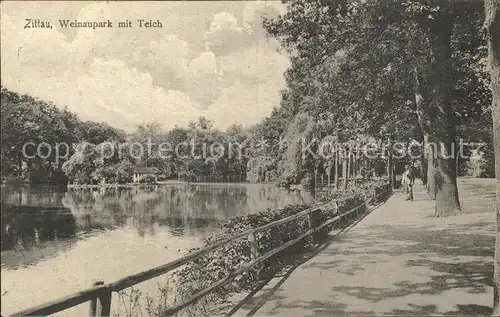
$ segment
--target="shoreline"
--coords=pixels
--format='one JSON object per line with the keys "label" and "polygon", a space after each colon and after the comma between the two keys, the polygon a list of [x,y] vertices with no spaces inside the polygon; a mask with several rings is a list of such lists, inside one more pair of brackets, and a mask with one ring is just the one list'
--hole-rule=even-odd
{"label": "shoreline", "polygon": [[234,185],[275,185],[274,183],[258,182],[260,183],[244,182],[196,182],[174,181],[163,181],[155,183],[139,183],[117,184],[97,184],[93,185],[89,184],[68,184],[67,188],[75,189],[100,188],[125,188],[148,187],[152,186],[173,185]]}

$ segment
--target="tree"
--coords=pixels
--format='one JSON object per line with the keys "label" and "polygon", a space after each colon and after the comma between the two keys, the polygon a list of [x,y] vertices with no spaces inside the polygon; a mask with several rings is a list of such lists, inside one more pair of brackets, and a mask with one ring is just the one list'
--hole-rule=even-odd
{"label": "tree", "polygon": [[[423,144],[424,139],[437,144],[439,150],[432,153],[428,162],[431,194],[436,193],[436,216],[455,214],[460,211],[456,179],[455,158],[451,152],[458,136],[457,125],[461,124],[461,118],[467,116],[479,107],[471,99],[479,100],[481,95],[476,73],[471,72],[476,64],[475,58],[480,40],[475,29],[482,16],[473,12],[478,6],[467,1],[459,1],[454,7],[449,0],[435,1],[415,1],[381,0],[369,2],[353,0],[328,2],[287,1],[288,11],[278,18],[266,20],[264,25],[269,34],[279,39],[283,47],[291,56],[292,64],[286,75],[288,95],[291,102],[281,104],[294,116],[299,112],[311,114],[316,120],[326,117],[333,121],[337,130],[342,132],[347,140],[361,133],[384,139],[388,136],[378,133],[384,129],[386,134],[399,136],[399,141],[408,142],[416,137]],[[467,9],[474,9],[471,15]]]}
{"label": "tree", "polygon": [[62,166],[62,168],[67,177],[74,183],[79,184],[93,184],[93,174],[95,170],[95,160],[98,156],[95,144],[83,143],[76,147],[77,148],[75,152]]}
{"label": "tree", "polygon": [[116,141],[121,142],[125,141],[126,134],[124,131],[114,128],[110,126],[106,123],[101,123],[90,121],[84,121],[86,122],[81,122],[78,128],[78,136],[81,141],[85,141],[94,144],[99,144],[108,141]]}
{"label": "tree", "polygon": [[160,172],[166,173],[171,161],[166,157],[168,153],[160,153],[161,151],[160,144],[167,140],[167,135],[162,125],[156,122],[152,122],[142,125],[138,125],[135,131],[130,136],[131,141],[140,143],[143,149],[142,155],[138,160],[138,164],[149,167],[156,167]]}
{"label": "tree", "polygon": [[495,148],[495,160],[496,158],[495,171],[497,184],[496,189],[496,202],[495,206],[496,212],[496,241],[494,261],[494,295],[493,316],[500,316],[500,185],[500,166],[499,162],[500,158],[500,0],[485,0],[485,26],[488,36],[488,57],[490,66],[491,80],[491,87],[493,96],[492,101],[492,110],[494,130]]}
{"label": "tree", "polygon": [[67,158],[74,154],[73,145],[85,140],[96,144],[111,140],[123,140],[124,133],[105,124],[92,122],[83,122],[74,114],[68,111],[67,107],[59,107],[52,103],[34,98],[28,95],[22,95],[1,87],[1,152],[2,176],[11,176],[15,174],[22,180],[38,183],[43,182],[64,183],[65,181],[61,176],[61,166]]}

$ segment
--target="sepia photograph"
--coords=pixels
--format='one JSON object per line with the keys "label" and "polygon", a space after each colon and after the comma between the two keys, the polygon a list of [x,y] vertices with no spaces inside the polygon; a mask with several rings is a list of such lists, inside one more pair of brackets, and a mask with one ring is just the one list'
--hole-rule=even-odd
{"label": "sepia photograph", "polygon": [[385,316],[500,316],[500,0],[326,0],[229,1],[23,1],[0,1],[1,110],[0,114],[1,228],[1,316],[244,317]]}

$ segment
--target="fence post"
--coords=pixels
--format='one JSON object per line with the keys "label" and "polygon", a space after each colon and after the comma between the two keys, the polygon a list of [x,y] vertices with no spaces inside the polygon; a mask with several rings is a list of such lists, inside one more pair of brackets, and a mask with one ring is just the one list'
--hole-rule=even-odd
{"label": "fence post", "polygon": [[[103,289],[101,293],[95,298],[90,301],[90,308],[89,315],[92,317],[98,316],[101,317],[109,317],[110,315],[111,307],[112,291],[108,289]],[[104,281],[97,281],[93,283],[93,288],[100,285],[104,285]]]}
{"label": "fence post", "polygon": [[[93,317],[96,316],[97,300],[97,298],[95,298],[90,301],[90,307],[89,316]],[[105,284],[104,283],[104,281],[95,281],[92,286],[94,287]]]}
{"label": "fence post", "polygon": [[[314,211],[315,212],[314,210],[310,212],[307,215],[308,230],[314,229],[315,227]],[[313,246],[316,242],[316,235],[317,234],[313,233],[310,235]]]}
{"label": "fence post", "polygon": [[103,291],[103,292],[98,298],[98,300],[96,312],[97,316],[104,317],[109,317],[110,315],[111,307],[112,291],[107,289]]}
{"label": "fence post", "polygon": [[253,232],[249,234],[248,239],[250,243],[251,260],[253,260],[257,259],[258,255],[257,243],[255,233]]}

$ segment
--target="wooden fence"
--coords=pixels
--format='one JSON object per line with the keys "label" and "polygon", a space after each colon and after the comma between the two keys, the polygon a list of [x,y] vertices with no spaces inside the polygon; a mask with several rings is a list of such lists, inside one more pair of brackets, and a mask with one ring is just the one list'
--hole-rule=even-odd
{"label": "wooden fence", "polygon": [[[164,316],[171,316],[194,303],[204,296],[212,292],[231,281],[254,266],[266,260],[321,229],[353,214],[358,218],[360,209],[368,205],[382,195],[392,193],[392,186],[384,185],[376,188],[373,197],[367,201],[314,227],[313,213],[327,207],[331,207],[332,203],[309,208],[289,217],[275,221],[257,228],[248,230],[235,235],[225,240],[216,243],[168,263],[121,279],[112,283],[95,282],[92,287],[74,294],[34,307],[13,314],[10,316],[47,316],[68,309],[86,302],[90,302],[90,316],[110,316],[112,293],[120,291],[169,272],[201,257],[212,251],[236,240],[246,238],[251,242],[251,261],[222,279],[205,289],[200,291],[184,302],[171,307],[164,312]],[[258,252],[256,234],[261,232],[292,221],[297,220],[302,217],[308,217],[309,230],[299,236],[264,254],[259,256]],[[386,189],[381,192],[377,189]]]}

